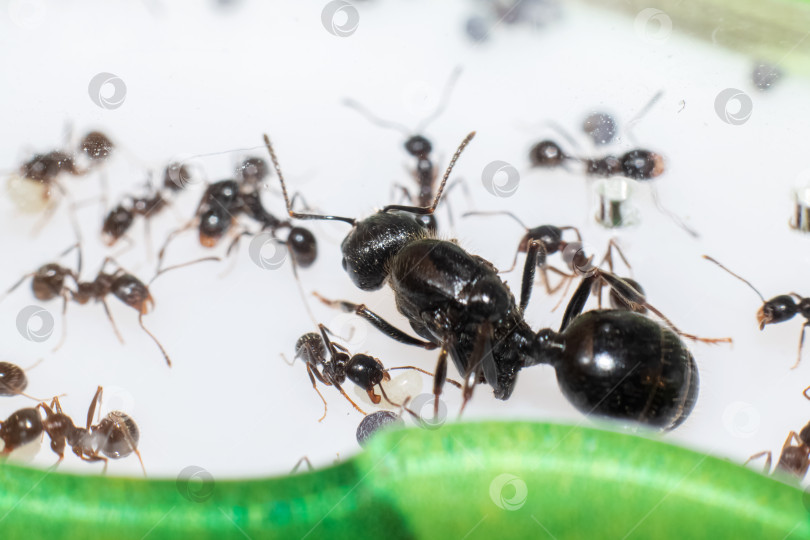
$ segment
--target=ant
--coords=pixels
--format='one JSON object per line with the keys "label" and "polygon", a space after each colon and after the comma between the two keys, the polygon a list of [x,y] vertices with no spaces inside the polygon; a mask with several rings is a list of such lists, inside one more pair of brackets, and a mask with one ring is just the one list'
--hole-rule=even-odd
{"label": "ant", "polygon": [[[583,412],[639,421],[671,430],[689,414],[697,393],[697,370],[693,359],[678,333],[637,312],[621,310],[598,310],[581,313],[598,274],[634,304],[650,305],[622,280],[607,271],[594,272],[583,280],[568,306],[560,332],[544,328],[535,333],[527,323],[512,294],[491,263],[464,250],[457,242],[435,239],[415,216],[434,213],[456,161],[474,136],[472,132],[462,141],[450,162],[430,207],[390,205],[364,219],[300,213],[292,209],[277,157],[268,137],[263,137],[280,181],[288,212],[291,218],[342,221],[353,227],[341,244],[344,269],[357,287],[366,291],[380,290],[387,282],[394,291],[396,306],[422,340],[410,336],[361,304],[335,300],[329,303],[363,318],[382,332],[401,343],[440,350],[434,377],[434,416],[437,412],[449,355],[464,379],[462,413],[476,384],[485,382],[492,386],[495,397],[504,401],[511,396],[520,369],[544,363],[555,367],[564,395]],[[533,283],[535,263],[543,244],[533,240],[527,248],[527,263],[524,268],[521,305],[525,305]],[[727,340],[704,340],[713,343]]]}
{"label": "ant", "polygon": [[[332,341],[327,335],[331,332],[322,324],[318,324],[320,333],[310,332],[301,336],[295,344],[295,358],[299,358],[304,362],[314,389],[324,403],[324,413],[319,422],[325,418],[327,413],[327,402],[317,387],[316,380],[327,386],[334,386],[352,405],[360,414],[367,415],[348,395],[341,386],[347,379],[366,391],[372,403],[379,404],[383,396],[390,404],[397,406],[388,397],[381,383],[390,380],[389,372],[394,370],[411,369],[432,376],[434,374],[413,366],[401,366],[386,369],[379,360],[366,354],[357,354],[351,355],[345,347]],[[374,388],[379,385],[382,396],[376,394]],[[446,371],[438,376],[443,381],[446,376]],[[453,384],[460,386],[456,381],[448,380]]]}
{"label": "ant", "polygon": [[[63,300],[62,318],[63,322],[62,338],[54,350],[60,348],[65,338],[65,318],[68,302],[72,300],[81,305],[87,304],[91,299],[101,303],[119,341],[123,344],[123,339],[113,319],[105,298],[111,294],[139,313],[138,321],[140,326],[159,348],[170,368],[171,362],[167,353],[158,340],[143,324],[143,316],[149,313],[155,303],[146,284],[125,270],[111,257],[106,256],[95,278],[91,281],[80,281],[79,276],[81,266],[75,271],[55,263],[45,264],[33,272],[24,275],[5,293],[4,297],[11,293],[27,279],[32,278],[31,284],[34,295],[39,301],[47,301],[61,296]],[[220,260],[214,256],[164,269],[155,276],[152,281],[162,273],[172,269],[207,260]],[[106,266],[111,263],[119,267],[112,273],[105,272]],[[67,278],[71,278],[76,288],[68,287]],[[73,249],[80,249],[79,244],[74,244],[63,255]]]}
{"label": "ant", "polygon": [[[0,361],[0,396],[13,396],[20,395],[36,401],[40,401],[39,399],[24,393],[28,385],[28,380],[25,370],[15,364],[8,362]],[[40,360],[28,368],[29,370],[40,363],[43,360]]]}
{"label": "ant", "polygon": [[59,457],[57,464],[63,460],[65,448],[69,445],[74,453],[81,459],[88,462],[103,461],[105,473],[108,465],[108,459],[119,459],[135,453],[139,459],[144,475],[146,474],[141,455],[137,447],[139,440],[139,430],[134,420],[124,412],[118,411],[109,412],[98,424],[92,425],[96,407],[101,401],[103,389],[99,386],[88,410],[86,428],[76,427],[72,419],[64,414],[58,397],[53,398],[50,406],[44,403],[38,405],[47,414],[41,428],[51,438],[51,448]]}
{"label": "ant", "polygon": [[[289,221],[282,221],[265,209],[261,200],[259,188],[260,181],[267,175],[267,164],[260,158],[246,158],[238,170],[240,181],[235,179],[225,179],[209,185],[202,197],[195,212],[195,217],[187,224],[169,234],[158,255],[158,268],[160,268],[169,243],[179,234],[197,225],[199,232],[199,241],[202,246],[212,249],[230,231],[240,215],[244,215],[260,224],[260,231],[269,231],[275,236],[277,230],[288,228],[288,235],[284,243],[291,253],[294,261],[297,265],[305,268],[311,266],[317,256],[317,243],[313,234],[305,228],[293,226]],[[226,255],[230,254],[242,236],[258,234],[246,230],[234,234],[234,238],[226,251]]]}
{"label": "ant", "polygon": [[[65,197],[69,194],[59,181],[59,177],[65,174],[76,176],[84,176],[109,158],[115,147],[114,143],[104,134],[98,131],[92,131],[84,136],[78,146],[88,160],[87,167],[77,165],[75,155],[61,150],[55,150],[42,154],[36,154],[20,166],[18,173],[9,178],[7,187],[12,198],[22,210],[45,210],[39,224],[35,227],[35,231],[39,230],[50,218],[58,206],[53,197],[55,190]],[[74,221],[74,227],[78,227]]]}
{"label": "ant", "polygon": [[[431,142],[422,134],[429,124],[439,116],[446,107],[453,88],[461,72],[461,68],[457,67],[452,73],[446,84],[440,101],[436,109],[412,131],[400,124],[378,118],[356,101],[349,99],[344,100],[344,104],[357,111],[372,123],[384,128],[393,129],[403,134],[406,138],[404,147],[408,154],[416,159],[415,169],[410,172],[418,186],[417,194],[412,194],[408,187],[398,184],[394,185],[404,194],[406,200],[415,206],[428,206],[434,198],[438,173],[430,157],[433,148]],[[429,231],[435,232],[437,228],[436,217],[432,214],[423,214],[418,217],[424,224]],[[456,183],[452,183],[448,188],[448,192]]]}
{"label": "ant", "polygon": [[761,331],[767,325],[788,321],[798,314],[806,319],[801,332],[796,362],[790,369],[797,369],[801,359],[806,328],[810,325],[810,298],[803,297],[795,292],[788,295],[779,295],[767,301],[757,289],[747,280],[732,271],[708,255],[702,257],[712,262],[747,285],[759,296],[763,303],[757,313],[757,320]]}
{"label": "ant", "polygon": [[190,179],[190,172],[186,166],[180,163],[171,163],[164,169],[164,179],[162,188],[157,188],[151,184],[151,176],[147,183],[148,187],[147,194],[140,196],[126,195],[123,201],[110,210],[104,219],[102,227],[102,236],[107,246],[112,246],[126,234],[133,224],[137,216],[143,217],[149,238],[149,226],[150,218],[170,205],[171,195],[183,189]]}
{"label": "ant", "polygon": [[[803,427],[798,434],[794,431],[790,432],[780,452],[775,470],[782,471],[797,477],[802,480],[810,467],[810,421]],[[747,464],[751,461],[766,456],[763,472],[767,473],[771,471],[772,459],[772,453],[769,451],[764,451],[750,456],[743,465]],[[804,397],[810,400],[808,393],[810,386],[803,391]],[[797,444],[791,444],[794,440]]]}

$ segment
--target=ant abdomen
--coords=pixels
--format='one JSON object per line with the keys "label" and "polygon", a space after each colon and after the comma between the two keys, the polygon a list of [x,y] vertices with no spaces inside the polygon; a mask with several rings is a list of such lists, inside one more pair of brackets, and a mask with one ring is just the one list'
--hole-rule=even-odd
{"label": "ant abdomen", "polygon": [[99,436],[101,440],[99,450],[106,456],[113,459],[119,459],[127,456],[137,449],[137,445],[139,441],[139,430],[134,420],[128,415],[119,411],[111,411],[93,430],[94,434]]}
{"label": "ant abdomen", "polygon": [[570,402],[581,412],[621,420],[629,420],[668,430],[675,428],[688,417],[696,402],[699,385],[698,371],[694,359],[677,334],[642,315],[630,311],[612,310],[596,310],[579,315],[562,334],[565,345],[554,365],[560,389]]}
{"label": "ant abdomen", "polygon": [[0,396],[11,396],[18,395],[25,391],[28,383],[27,378],[23,369],[16,365],[8,362],[0,362]]}
{"label": "ant abdomen", "polygon": [[228,230],[233,222],[233,217],[226,208],[218,206],[213,206],[203,213],[200,218],[199,233],[199,241],[202,246],[210,248],[215,247],[217,243]]}
{"label": "ant abdomen", "polygon": [[317,242],[313,234],[307,229],[300,227],[292,227],[289,232],[287,243],[298,265],[303,268],[311,266],[317,257]]}
{"label": "ant abdomen", "polygon": [[629,151],[620,157],[621,166],[621,170],[626,177],[637,180],[650,180],[662,174],[665,169],[664,159],[658,154],[645,150],[639,150]]}
{"label": "ant abdomen", "polygon": [[25,408],[12,413],[0,426],[0,438],[5,445],[1,453],[6,454],[39,438],[43,431],[43,427],[41,417],[37,408]]}
{"label": "ant abdomen", "polygon": [[121,238],[130,228],[134,220],[134,214],[122,205],[119,205],[109,212],[104,221],[102,228],[102,235],[104,240],[107,245],[111,245],[117,240]]}
{"label": "ant abdomen", "polygon": [[118,298],[127,305],[132,307],[144,314],[148,312],[152,299],[148,289],[145,284],[131,274],[124,273],[113,280],[111,287],[111,292]]}

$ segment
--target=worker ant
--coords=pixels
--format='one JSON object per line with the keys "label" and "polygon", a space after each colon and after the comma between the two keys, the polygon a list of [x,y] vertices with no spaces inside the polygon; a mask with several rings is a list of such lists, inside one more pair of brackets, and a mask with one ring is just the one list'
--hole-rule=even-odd
{"label": "worker ant", "polygon": [[[776,466],[773,472],[780,471],[790,474],[796,477],[800,480],[804,478],[810,466],[810,421],[797,433],[791,430],[786,439],[780,452]],[[763,472],[767,473],[771,472],[772,458],[772,453],[769,451],[764,451],[750,456],[743,465],[747,464],[751,461],[766,456]],[[804,390],[803,395],[810,400],[808,393],[810,386]]]}
{"label": "worker ant", "polygon": [[[138,320],[140,326],[159,348],[170,368],[171,362],[167,353],[155,336],[143,325],[143,316],[149,313],[155,303],[147,285],[124,269],[111,257],[106,257],[94,279],[90,281],[81,281],[79,277],[81,266],[75,271],[55,263],[45,264],[33,272],[25,274],[7,291],[3,297],[11,293],[27,279],[32,277],[31,284],[34,295],[39,301],[47,301],[59,297],[63,299],[62,319],[63,323],[62,338],[54,350],[60,348],[66,335],[65,317],[68,303],[72,301],[82,305],[87,304],[91,299],[101,303],[119,341],[123,344],[123,340],[106,302],[106,297],[111,294],[139,313]],[[199,262],[220,259],[215,257],[210,257],[166,268],[157,274],[150,283],[161,274],[167,271]],[[108,264],[115,264],[118,268],[111,273],[105,271]],[[73,249],[81,249],[78,243],[70,247],[63,255]],[[67,286],[68,277],[73,281],[74,287]]]}
{"label": "worker ant", "polygon": [[[334,386],[352,405],[360,414],[367,415],[345,392],[342,385],[347,379],[366,391],[369,398],[374,404],[380,403],[383,396],[391,405],[399,406],[389,399],[381,382],[390,380],[389,371],[408,369],[417,371],[433,377],[434,374],[413,366],[404,366],[385,368],[378,359],[366,354],[350,354],[347,348],[331,340],[327,334],[331,333],[325,325],[319,324],[319,333],[311,332],[302,335],[295,344],[295,358],[299,358],[304,362],[314,389],[324,403],[324,413],[319,422],[325,418],[327,413],[327,402],[317,387],[316,380],[327,386]],[[446,376],[446,369],[444,374],[438,374],[437,379],[444,380]],[[381,396],[374,391],[379,385]],[[456,381],[448,380],[453,384],[460,386]]]}
{"label": "worker ant", "polygon": [[[418,191],[413,195],[409,188],[400,184],[395,185],[413,206],[429,206],[435,196],[436,183],[438,172],[430,157],[433,148],[431,142],[422,134],[429,124],[439,116],[446,107],[454,85],[462,71],[458,66],[451,74],[445,86],[442,96],[436,109],[412,131],[398,123],[380,119],[359,103],[350,99],[343,100],[345,105],[356,110],[370,122],[381,127],[398,131],[406,137],[404,147],[408,154],[416,159],[415,167],[411,172],[413,178],[418,186]],[[418,216],[428,230],[435,232],[437,228],[436,217],[432,214],[424,214]],[[453,183],[447,189],[448,193],[457,183]],[[450,218],[452,222],[452,212]]]}
{"label": "worker ant", "polygon": [[25,371],[29,370],[40,363],[43,360],[39,360],[34,365],[24,369],[10,362],[0,361],[0,396],[13,396],[20,395],[36,401],[41,401],[40,399],[26,394],[25,391],[28,385],[28,379]]}
{"label": "worker ant", "polygon": [[[13,201],[22,210],[38,212],[44,210],[43,215],[34,230],[38,231],[50,218],[57,207],[58,200],[54,198],[55,191],[66,197],[70,196],[59,180],[62,175],[84,176],[98,167],[109,158],[115,147],[114,143],[104,134],[98,131],[92,131],[83,137],[79,145],[80,152],[85,156],[86,162],[83,166],[77,163],[77,155],[61,150],[55,150],[42,154],[36,154],[21,165],[17,173],[8,178],[7,189]],[[72,216],[74,228],[79,229]]]}
{"label": "worker ant", "polygon": [[[564,394],[580,411],[642,422],[662,428],[673,429],[689,414],[697,393],[697,372],[694,360],[676,332],[635,311],[598,310],[581,313],[597,275],[633,303],[650,307],[637,291],[609,272],[597,271],[584,278],[567,309],[560,332],[548,329],[532,332],[510,291],[491,263],[462,249],[456,242],[434,239],[414,216],[434,213],[456,161],[474,136],[471,132],[462,142],[450,162],[431,207],[389,205],[365,219],[299,213],[292,209],[276,154],[266,134],[264,139],[280,181],[288,212],[291,218],[342,221],[353,227],[342,243],[343,267],[357,287],[368,292],[382,288],[387,282],[394,291],[397,308],[424,342],[401,331],[362,304],[334,300],[330,304],[359,315],[388,336],[402,343],[440,351],[434,378],[434,415],[437,411],[448,355],[464,378],[462,412],[476,384],[485,382],[493,387],[495,397],[504,400],[511,396],[519,370],[539,364],[554,365]],[[523,280],[521,305],[525,305],[532,286],[536,258],[543,248],[541,242],[529,242]],[[705,340],[712,343],[726,340]]]}
{"label": "worker ant", "polygon": [[42,424],[42,430],[51,438],[51,448],[59,457],[58,463],[63,460],[66,446],[70,446],[73,452],[81,459],[88,462],[103,461],[105,473],[108,465],[108,459],[121,459],[135,452],[139,460],[145,477],[146,473],[140,452],[137,448],[139,440],[139,430],[134,420],[124,412],[118,411],[109,412],[98,424],[93,424],[96,406],[101,403],[103,388],[99,386],[88,410],[86,428],[76,427],[72,419],[64,414],[58,397],[53,398],[50,406],[44,403],[37,405],[45,411],[46,417]]}
{"label": "worker ant", "polygon": [[750,282],[732,271],[708,255],[702,257],[712,262],[747,285],[759,296],[763,303],[757,313],[757,320],[761,331],[766,325],[779,323],[787,321],[799,314],[807,320],[802,326],[796,363],[790,369],[797,369],[801,359],[806,328],[810,325],[810,299],[802,296],[795,292],[788,295],[779,295],[766,301],[764,297]]}
{"label": "worker ant", "polygon": [[227,257],[237,245],[242,236],[254,236],[260,232],[267,231],[275,238],[278,231],[282,229],[289,230],[286,239],[282,241],[291,253],[295,264],[301,267],[309,267],[317,257],[317,242],[313,234],[305,228],[294,226],[288,221],[282,221],[266,210],[261,200],[259,188],[261,180],[267,175],[267,164],[260,158],[246,158],[238,170],[239,179],[225,179],[209,185],[202,197],[195,212],[195,217],[184,226],[170,233],[159,252],[157,268],[161,268],[169,243],[178,235],[196,226],[199,232],[199,241],[202,246],[209,248],[215,247],[223,237],[231,231],[239,216],[243,215],[259,224],[259,231],[251,231],[246,228],[232,233],[234,237],[226,252]]}

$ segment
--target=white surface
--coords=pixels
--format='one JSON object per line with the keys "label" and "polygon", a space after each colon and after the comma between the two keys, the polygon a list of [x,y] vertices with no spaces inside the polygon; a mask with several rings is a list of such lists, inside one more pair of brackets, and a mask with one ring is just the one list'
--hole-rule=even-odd
{"label": "white surface", "polygon": [[[573,173],[528,170],[527,151],[536,140],[555,134],[540,125],[552,119],[580,138],[578,123],[593,109],[608,110],[624,123],[660,88],[666,95],[634,129],[636,141],[665,155],[670,170],[656,182],[663,201],[703,234],[696,242],[654,209],[646,186],[636,190],[641,226],[616,232],[650,300],[685,330],[708,336],[733,336],[734,347],[691,345],[701,371],[700,399],[690,419],[666,439],[740,461],[763,449],[778,451],[789,430],[799,430],[810,417],[810,404],[800,394],[810,380],[810,358],[792,372],[801,321],[756,330],[757,297],[743,285],[699,257],[708,252],[754,282],[766,296],[807,290],[808,238],[788,230],[791,185],[810,168],[806,161],[807,81],[786,76],[770,94],[757,93],[748,82],[750,60],[677,34],[657,43],[634,31],[633,19],[572,4],[559,23],[536,33],[524,27],[497,26],[483,46],[471,45],[462,30],[472,7],[461,2],[377,2],[359,5],[360,27],[346,39],[328,34],[321,23],[322,2],[287,3],[247,2],[224,12],[212,3],[44,3],[22,0],[0,12],[0,71],[6,75],[0,94],[0,169],[11,170],[33,150],[45,151],[61,143],[64,122],[72,122],[77,133],[100,127],[126,149],[108,168],[114,195],[136,190],[147,166],[159,169],[171,158],[259,146],[262,132],[269,132],[293,191],[301,191],[312,205],[340,215],[365,215],[391,200],[391,184],[409,182],[401,134],[374,127],[339,102],[353,96],[381,116],[413,126],[433,107],[453,66],[465,68],[446,111],[428,130],[442,168],[466,132],[479,131],[455,170],[468,181],[476,209],[510,209],[530,224],[578,225],[591,251],[601,253],[612,233],[594,224],[584,179]],[[321,405],[301,364],[285,366],[278,353],[290,355],[297,336],[312,329],[287,266],[272,272],[253,265],[244,242],[233,272],[217,277],[230,264],[202,265],[168,274],[152,286],[157,309],[145,319],[173,357],[174,367],[168,370],[156,348],[137,326],[136,313],[113,298],[110,303],[127,345],[118,344],[100,305],[69,306],[67,343],[55,354],[49,353],[61,332],[42,344],[25,341],[16,330],[15,317],[23,307],[36,303],[27,284],[0,305],[2,358],[26,366],[43,356],[47,360],[30,373],[29,393],[43,397],[62,392],[65,411],[81,422],[97,384],[106,387],[104,410],[119,408],[131,413],[141,428],[141,449],[150,475],[174,476],[187,465],[203,466],[216,476],[252,476],[287,472],[302,454],[323,465],[358,450],[353,435],[361,417],[332,389],[324,387],[330,413],[320,425]],[[73,241],[64,206],[38,238],[28,234],[36,218],[18,213],[4,196],[0,200],[1,287],[53,258]],[[488,388],[479,386],[465,418],[521,418],[584,421],[560,394],[551,367],[524,370],[509,402],[494,401]],[[319,261],[302,275],[306,287],[331,297],[360,300],[404,327],[389,290],[367,295],[356,290],[340,267],[339,242],[347,228],[318,224]],[[394,343],[363,324],[314,303],[315,316],[343,335],[356,328],[351,350],[375,354],[388,366],[414,363],[431,371],[437,355]],[[466,249],[507,266],[522,231],[509,220],[456,219],[456,235]],[[522,173],[517,196],[499,200],[482,189],[481,170],[494,159],[513,163]],[[755,100],[752,117],[740,127],[723,123],[714,112],[715,95],[729,87],[741,88]],[[126,102],[115,110],[100,109],[88,98],[87,83],[98,72],[113,72],[127,83]],[[85,278],[91,278],[105,253],[96,235],[100,210],[91,204],[81,210],[85,245]],[[156,245],[192,212],[203,186],[195,185],[178,199],[179,216],[167,211],[151,222]],[[119,260],[143,280],[152,277],[155,261],[146,261],[141,223],[131,233],[138,243]],[[533,327],[558,326],[562,312],[537,289],[527,316]],[[244,151],[197,159],[211,180],[226,177]],[[190,233],[174,243],[169,258],[176,263],[206,254]],[[78,200],[99,193],[96,178],[63,180]],[[136,459],[111,463],[110,474],[140,474]],[[20,397],[0,401],[0,417],[32,403]],[[68,457],[63,468],[89,472],[101,469]],[[456,215],[469,207],[460,191],[450,198]],[[446,394],[452,418],[458,409],[458,392],[449,387]],[[44,466],[56,459],[45,444],[35,460]],[[265,200],[278,213],[282,207],[276,191]],[[21,7],[34,6],[33,16],[20,16]],[[506,276],[515,291],[518,273]],[[60,303],[45,305],[57,317]]]}

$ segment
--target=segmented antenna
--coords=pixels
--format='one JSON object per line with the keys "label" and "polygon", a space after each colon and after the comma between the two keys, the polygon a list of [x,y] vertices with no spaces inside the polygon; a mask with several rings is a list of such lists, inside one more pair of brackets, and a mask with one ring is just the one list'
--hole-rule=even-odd
{"label": "segmented antenna", "polygon": [[747,280],[732,271],[713,258],[707,255],[703,255],[703,258],[708,260],[712,262],[730,274],[746,284],[759,296],[763,303],[766,303],[766,301],[762,294]]}

